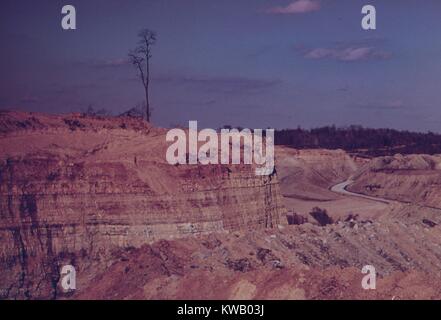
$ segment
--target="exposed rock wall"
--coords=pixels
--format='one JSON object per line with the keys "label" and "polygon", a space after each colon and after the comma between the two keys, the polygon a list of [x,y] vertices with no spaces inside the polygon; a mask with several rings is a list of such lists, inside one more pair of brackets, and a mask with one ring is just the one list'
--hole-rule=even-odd
{"label": "exposed rock wall", "polygon": [[79,272],[89,269],[105,270],[116,249],[138,247],[159,239],[167,239],[211,232],[269,228],[286,223],[285,212],[282,202],[276,174],[269,176],[256,176],[251,166],[171,166],[164,161],[166,147],[164,130],[154,129],[136,119],[94,119],[73,115],[64,117],[56,116],[2,113],[0,123],[4,124],[0,144],[3,150],[0,165],[0,298],[44,298],[57,297],[60,267],[65,264],[73,264]]}
{"label": "exposed rock wall", "polygon": [[319,200],[324,201],[334,199],[336,195],[326,189],[337,183],[345,180],[357,170],[358,165],[357,161],[342,150],[324,150],[320,149],[302,150],[298,150],[291,148],[278,146],[276,149],[276,163],[282,192],[285,197],[309,200]]}
{"label": "exposed rock wall", "polygon": [[394,156],[376,158],[362,168],[355,176],[355,183],[349,187],[350,191],[406,202],[411,202],[426,206],[441,208],[441,156],[417,155],[396,155]]}
{"label": "exposed rock wall", "polygon": [[[439,299],[441,295],[441,274],[439,266],[441,259],[441,217],[438,210],[421,208],[409,205],[396,205],[390,214],[375,221],[353,216],[350,221],[343,221],[322,227],[308,223],[263,231],[236,232],[232,235],[224,234],[214,234],[179,240],[162,240],[150,245],[123,252],[124,257],[76,292],[72,298],[89,299],[386,299]],[[361,285],[363,277],[362,268],[367,264],[375,266],[378,275],[376,290],[364,290]]]}

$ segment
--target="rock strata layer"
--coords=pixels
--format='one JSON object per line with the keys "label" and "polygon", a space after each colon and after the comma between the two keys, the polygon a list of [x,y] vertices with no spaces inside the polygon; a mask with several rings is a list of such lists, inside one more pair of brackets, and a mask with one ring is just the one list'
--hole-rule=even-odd
{"label": "rock strata layer", "polygon": [[71,264],[80,270],[105,270],[112,259],[112,254],[119,248],[139,247],[160,239],[167,239],[214,232],[270,228],[287,223],[276,173],[270,176],[255,176],[253,167],[237,165],[212,165],[208,166],[190,165],[171,166],[165,160],[166,149],[165,130],[154,128],[142,121],[129,118],[93,118],[80,115],[52,116],[37,114],[2,112],[0,116],[0,249],[0,298],[55,298],[60,294],[59,281],[61,266]]}

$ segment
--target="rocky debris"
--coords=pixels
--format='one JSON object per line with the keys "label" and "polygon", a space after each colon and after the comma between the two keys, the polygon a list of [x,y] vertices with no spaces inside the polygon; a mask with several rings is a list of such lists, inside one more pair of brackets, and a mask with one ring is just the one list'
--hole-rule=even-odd
{"label": "rocky debris", "polygon": [[283,264],[280,259],[275,256],[272,252],[272,250],[264,248],[258,248],[257,251],[257,259],[264,265],[269,265],[274,268],[279,268],[279,269],[283,268]]}
{"label": "rocky debris", "polygon": [[[221,244],[212,250],[205,246],[208,236],[203,236],[170,241],[168,246],[162,245],[164,257],[175,257],[167,260],[151,253],[157,251],[142,247],[131,252],[127,261],[117,261],[102,273],[86,283],[84,287],[76,292],[74,298],[89,299],[315,299],[439,299],[441,295],[439,264],[441,238],[439,233],[423,233],[413,224],[404,219],[404,223],[387,219],[370,225],[360,223],[360,228],[355,232],[344,222],[323,227],[308,224],[284,227],[270,243],[265,232],[251,231],[233,234],[217,234],[216,238]],[[376,290],[363,290],[360,282],[365,275],[360,269],[367,264],[374,265],[378,274]],[[164,261],[169,261],[168,268],[180,271],[166,273],[161,266]],[[129,277],[120,272],[130,267]],[[276,267],[274,261],[280,261],[282,268]],[[371,233],[377,234],[376,238],[367,239]],[[148,270],[139,269],[139,265],[146,266]]]}
{"label": "rocky debris", "polygon": [[287,220],[289,225],[300,225],[308,222],[308,218],[303,216],[296,213],[288,213],[287,216]]}
{"label": "rocky debris", "polygon": [[357,221],[359,217],[358,213],[357,215],[356,213],[355,215],[351,213],[343,220],[346,222],[350,222]]}
{"label": "rocky debris", "polygon": [[311,213],[310,214],[317,222],[320,226],[324,226],[335,223],[334,222],[334,220],[328,215],[326,210],[315,207]]}
{"label": "rocky debris", "polygon": [[[102,263],[83,268],[78,274],[78,289],[72,298],[103,299],[272,299],[389,299],[393,297],[403,299],[437,299],[441,298],[439,262],[441,258],[441,230],[434,228],[423,229],[418,206],[402,206],[394,209],[390,216],[382,216],[378,221],[370,222],[353,219],[322,227],[308,223],[301,225],[286,226],[279,230],[263,230],[195,235],[177,240],[164,240],[138,248],[116,249],[112,252],[105,268],[98,269]],[[378,274],[377,290],[366,291],[361,288],[361,268],[367,264],[374,265]],[[436,222],[437,210],[424,210],[425,218]],[[351,221],[358,225],[357,229],[351,228]]]}
{"label": "rocky debris", "polygon": [[142,119],[144,115],[143,111],[140,108],[134,107],[120,114],[120,117],[140,118]]}
{"label": "rocky debris", "polygon": [[227,263],[226,263],[229,269],[236,271],[245,272],[247,272],[253,269],[252,265],[249,259],[247,258],[240,258],[242,259],[234,260],[227,260]]}
{"label": "rocky debris", "polygon": [[366,185],[365,188],[367,191],[372,192],[382,188],[382,186],[378,184],[368,184],[370,185]]}
{"label": "rocky debris", "polygon": [[428,219],[423,219],[422,221],[423,223],[431,228],[432,228],[438,225],[438,224]]}
{"label": "rocky debris", "polygon": [[207,236],[207,238],[201,243],[208,249],[214,249],[220,247],[222,243],[214,234],[211,234]]}
{"label": "rocky debris", "polygon": [[372,224],[373,222],[372,220],[368,219],[360,219],[360,216],[357,214],[353,215],[355,214],[350,213],[343,221],[351,228],[353,228],[358,229],[359,225],[368,226]]}

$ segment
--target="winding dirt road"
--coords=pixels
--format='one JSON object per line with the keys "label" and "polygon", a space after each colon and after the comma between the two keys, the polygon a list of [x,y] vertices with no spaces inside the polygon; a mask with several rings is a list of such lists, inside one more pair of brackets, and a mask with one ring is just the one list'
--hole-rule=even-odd
{"label": "winding dirt road", "polygon": [[348,191],[346,188],[355,181],[351,180],[353,179],[349,179],[345,181],[335,185],[330,188],[331,191],[340,194],[347,196],[350,196],[357,197],[374,201],[383,203],[388,204],[392,203],[393,201],[377,197],[374,197],[361,194]]}

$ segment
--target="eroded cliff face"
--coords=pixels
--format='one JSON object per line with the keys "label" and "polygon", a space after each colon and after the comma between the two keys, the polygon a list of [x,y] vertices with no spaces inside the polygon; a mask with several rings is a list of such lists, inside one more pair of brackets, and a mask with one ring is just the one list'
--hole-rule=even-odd
{"label": "eroded cliff face", "polygon": [[350,176],[355,173],[360,164],[359,160],[355,159],[342,150],[325,150],[321,149],[299,150],[287,147],[278,146],[276,149],[276,163],[278,170],[280,183],[283,196],[287,198],[293,198],[311,200],[318,200],[325,201],[335,199],[336,195],[328,190],[332,185],[345,180]]}
{"label": "eroded cliff face", "polygon": [[[373,221],[362,217],[356,217],[325,226],[320,226],[307,223],[280,228],[255,231],[241,231],[230,234],[212,234],[178,240],[162,240],[147,246],[125,251],[119,261],[77,290],[71,298],[86,299],[386,299],[439,299],[441,295],[441,274],[439,266],[441,259],[441,217],[437,209],[422,209],[413,205],[395,205],[390,214]],[[378,275],[376,290],[363,290],[361,283],[365,274],[360,271],[367,264],[375,266]]]}
{"label": "eroded cliff face", "polygon": [[[151,127],[142,121],[126,118],[105,119],[84,117],[80,115],[58,116],[2,112],[0,116],[0,146],[2,150],[0,161],[0,298],[57,298],[60,293],[59,286],[60,269],[63,265],[73,264],[79,272],[92,275],[107,268],[121,249],[145,245],[159,239],[168,239],[216,231],[223,232],[238,230],[271,228],[286,223],[285,212],[280,193],[276,174],[269,176],[255,176],[253,167],[240,165],[170,166],[165,160],[166,148],[165,131]],[[88,282],[84,276],[81,281]]]}
{"label": "eroded cliff face", "polygon": [[394,156],[382,157],[376,158],[360,169],[358,173],[354,176],[355,182],[348,189],[352,191],[399,201],[419,204],[420,205],[441,208],[441,157],[438,155],[433,156],[427,155],[409,155],[403,156],[398,154]]}

